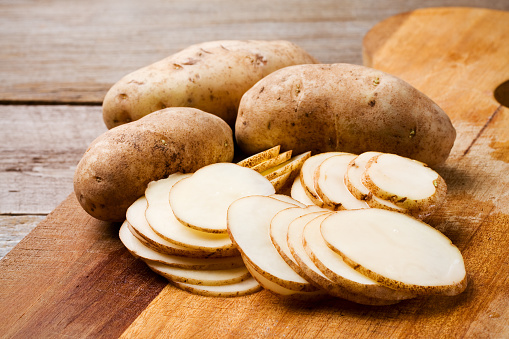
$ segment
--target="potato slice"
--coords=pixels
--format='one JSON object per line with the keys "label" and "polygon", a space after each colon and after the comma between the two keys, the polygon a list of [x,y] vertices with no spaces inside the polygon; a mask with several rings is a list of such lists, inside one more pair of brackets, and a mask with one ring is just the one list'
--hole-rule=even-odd
{"label": "potato slice", "polygon": [[296,177],[293,182],[290,193],[292,198],[307,206],[315,205],[313,201],[309,198],[304,189],[302,185],[300,177]]}
{"label": "potato slice", "polygon": [[298,207],[285,209],[277,213],[270,222],[270,227],[269,231],[271,240],[274,246],[281,256],[290,267],[302,276],[297,263],[293,258],[287,243],[288,229],[291,222],[295,219],[307,214],[316,215],[324,213],[323,209],[317,206],[310,206],[306,208],[300,208]]}
{"label": "potato slice", "polygon": [[238,267],[242,267],[244,265],[241,256],[221,258],[196,258],[171,255],[158,252],[147,246],[136,237],[129,229],[127,221],[125,221],[122,225],[119,231],[119,237],[121,241],[131,254],[136,257],[142,259],[162,263],[172,267],[191,269],[226,269]]}
{"label": "potato slice", "polygon": [[251,168],[256,171],[260,173],[261,173],[269,169],[279,165],[291,159],[292,154],[291,150],[280,154],[275,157],[272,158],[264,161],[252,167]]}
{"label": "potato slice", "polygon": [[324,207],[324,203],[316,191],[315,186],[314,178],[315,172],[321,163],[326,159],[333,156],[343,154],[345,154],[341,152],[326,152],[324,153],[316,154],[307,159],[303,165],[300,172],[300,178],[302,186],[306,194],[313,203],[318,206]]}
{"label": "potato slice", "polygon": [[382,199],[390,201],[396,205],[412,211],[426,211],[442,203],[445,199],[447,188],[445,181],[438,173],[421,162],[393,154],[380,154],[370,159],[367,164],[361,180],[365,187],[369,189],[372,194]]}
{"label": "potato slice", "polygon": [[275,199],[285,202],[295,205],[295,206],[304,208],[307,206],[287,195],[281,194],[274,194],[269,196]]}
{"label": "potato slice", "polygon": [[172,187],[169,198],[171,207],[176,218],[187,226],[201,231],[215,233],[227,233],[227,210],[232,202],[243,197],[253,195],[269,195],[274,194],[275,190],[270,181],[254,170],[230,163],[216,163],[202,168],[195,172],[191,177],[181,180]]}
{"label": "potato slice", "polygon": [[200,250],[182,246],[169,242],[158,235],[149,225],[145,217],[145,212],[147,208],[147,201],[144,195],[134,202],[128,209],[126,215],[126,219],[133,234],[147,246],[156,251],[168,254],[198,258],[235,256],[239,254],[237,250],[225,251],[219,251],[215,252]]}
{"label": "potato slice", "polygon": [[270,180],[271,184],[273,185],[276,192],[276,193],[283,192],[286,187],[288,186],[287,184],[290,179],[292,172],[288,172]]}
{"label": "potato slice", "polygon": [[176,183],[182,179],[190,177],[190,175],[177,173],[171,175],[167,178],[156,181],[150,182],[145,192],[148,205],[145,215],[148,222],[152,229],[160,236],[168,241],[179,245],[206,251],[213,252],[219,251],[239,254],[227,234],[223,233],[213,233],[205,232],[190,228],[180,222],[175,216],[172,210],[169,199],[169,193],[171,189]]}
{"label": "potato slice", "polygon": [[324,203],[324,207],[334,210],[353,209],[369,208],[369,205],[365,202],[356,198],[347,188],[345,182],[345,175],[350,162],[357,157],[357,155],[346,153],[341,154],[330,157],[321,162],[321,163],[315,171],[314,178],[314,187],[317,194]]}
{"label": "potato slice", "polygon": [[299,291],[312,291],[317,289],[293,270],[281,257],[271,241],[269,231],[271,219],[280,211],[289,208],[295,208],[295,205],[265,196],[250,196],[239,199],[232,203],[228,210],[228,231],[232,240],[237,246],[242,255],[252,263],[256,271],[271,281],[288,289]]}
{"label": "potato slice", "polygon": [[319,289],[314,291],[298,291],[289,289],[282,286],[275,282],[268,279],[263,275],[261,274],[255,269],[253,264],[248,261],[250,260],[245,260],[245,265],[248,270],[251,274],[259,283],[262,287],[275,294],[281,297],[289,297],[294,299],[309,300],[313,300],[320,299],[328,295],[324,290]]}
{"label": "potato slice", "polygon": [[347,167],[344,180],[345,184],[354,197],[360,200],[367,200],[371,193],[367,187],[365,187],[361,180],[361,178],[365,170],[367,164],[370,159],[375,156],[383,153],[380,152],[365,152],[360,154],[355,158],[351,160]]}
{"label": "potato slice", "polygon": [[328,294],[354,302],[366,305],[387,305],[397,303],[399,300],[390,300],[368,297],[362,294],[353,292],[345,288],[340,284],[334,282],[321,272],[308,255],[305,250],[303,242],[303,234],[304,228],[310,221],[318,224],[332,212],[328,213],[310,213],[297,218],[289,224],[287,236],[287,242],[292,258],[297,265],[294,269],[305,277],[311,282],[325,290]]}
{"label": "potato slice", "polygon": [[407,215],[380,209],[359,210],[343,211],[330,216],[321,223],[321,231],[324,241],[351,266],[361,273],[385,285],[395,288],[403,288],[418,294],[436,294],[455,295],[460,293],[466,288],[467,278],[463,258],[460,252],[445,235],[422,221]]}
{"label": "potato slice", "polygon": [[252,277],[247,279],[240,282],[224,285],[211,286],[209,285],[199,285],[172,281],[173,285],[181,289],[194,294],[209,297],[236,297],[243,296],[255,293],[261,291],[262,287],[257,280]]}
{"label": "potato slice", "polygon": [[252,168],[252,167],[261,163],[267,160],[271,159],[275,157],[279,154],[280,150],[280,145],[278,145],[263,151],[255,154],[238,162],[237,164],[244,167]]}
{"label": "potato slice", "polygon": [[341,286],[347,290],[356,294],[361,294],[371,298],[389,300],[402,300],[412,298],[416,295],[407,291],[401,291],[389,288],[360,273],[355,270],[342,259],[342,256],[332,250],[323,239],[320,230],[320,224],[324,222],[333,215],[345,213],[349,211],[336,212],[330,215],[323,221],[316,219],[308,223],[305,227],[302,235],[303,245],[307,254],[322,273],[335,283]]}
{"label": "potato slice", "polygon": [[281,164],[260,173],[264,176],[269,180],[271,180],[285,173],[291,172],[292,175],[298,172],[301,168],[306,160],[311,156],[311,152],[307,152],[294,156],[288,160]]}
{"label": "potato slice", "polygon": [[207,270],[200,270],[177,268],[157,262],[145,261],[151,270],[172,281],[197,285],[215,286],[231,284],[237,283],[249,279],[251,276],[245,266],[229,269]]}

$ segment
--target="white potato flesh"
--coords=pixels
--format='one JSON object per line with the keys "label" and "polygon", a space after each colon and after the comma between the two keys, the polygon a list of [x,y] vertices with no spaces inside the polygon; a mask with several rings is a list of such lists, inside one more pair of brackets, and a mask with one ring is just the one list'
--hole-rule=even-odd
{"label": "white potato flesh", "polygon": [[381,154],[370,159],[363,174],[361,179],[363,184],[375,195],[381,199],[388,200],[399,206],[406,208],[425,208],[429,205],[433,204],[436,199],[444,197],[446,191],[445,182],[438,173],[421,162],[397,155],[393,154]]}
{"label": "white potato flesh", "polygon": [[304,190],[307,195],[314,204],[318,206],[323,207],[323,202],[322,200],[316,191],[315,186],[314,178],[315,172],[324,160],[333,156],[343,154],[342,152],[326,152],[318,154],[312,156],[305,161],[301,169],[300,176],[301,183]]}
{"label": "white potato flesh", "polygon": [[174,184],[183,179],[191,175],[173,174],[167,178],[150,182],[145,192],[148,205],[145,215],[148,222],[152,229],[160,236],[170,242],[183,246],[210,251],[225,250],[233,249],[235,247],[226,233],[212,233],[200,231],[186,226],[179,221],[175,216],[172,210],[169,199],[169,193]]}
{"label": "white potato flesh", "polygon": [[122,225],[119,231],[119,237],[121,241],[131,254],[136,257],[145,260],[159,262],[174,267],[190,269],[225,269],[239,267],[243,267],[243,262],[240,256],[223,258],[196,258],[165,254],[154,250],[146,245],[135,236],[130,230],[126,220]]}
{"label": "white potato flesh", "polygon": [[347,168],[345,175],[345,183],[347,187],[354,197],[360,200],[366,200],[366,198],[370,193],[369,189],[362,183],[361,179],[364,172],[367,164],[370,159],[382,153],[378,152],[365,152],[360,154],[350,162]]}
{"label": "white potato flesh", "polygon": [[377,208],[389,210],[404,213],[408,213],[410,212],[406,209],[396,205],[390,201],[386,200],[384,200],[376,196],[371,194],[366,198],[366,202],[369,206],[373,208]]}
{"label": "white potato flesh", "polygon": [[310,206],[307,208],[300,208],[298,207],[285,209],[277,213],[272,219],[270,223],[270,237],[274,246],[281,256],[287,263],[293,269],[300,273],[296,268],[298,265],[294,259],[288,246],[287,238],[288,236],[288,229],[291,222],[297,218],[308,214],[323,213],[323,209],[317,206]]}
{"label": "white potato flesh", "polygon": [[239,254],[235,248],[227,251],[216,251],[214,252],[196,249],[191,248],[175,244],[166,240],[161,237],[151,228],[146,219],[145,214],[148,205],[145,196],[143,196],[136,200],[128,209],[126,215],[126,219],[135,236],[136,236],[148,246],[157,251],[164,253],[176,255],[201,258],[208,257],[221,257],[234,256]]}
{"label": "white potato flesh", "polygon": [[258,282],[257,280],[252,277],[240,282],[230,284],[213,286],[207,285],[200,285],[171,281],[177,287],[188,292],[198,295],[210,297],[234,297],[243,296],[255,293],[261,290],[262,286]]}
{"label": "white potato flesh", "polygon": [[245,262],[246,267],[253,277],[259,282],[262,287],[275,294],[280,296],[287,297],[293,297],[297,296],[302,297],[306,299],[309,298],[311,299],[323,297],[327,293],[323,290],[309,291],[298,291],[289,289],[280,285],[279,284],[268,279],[257,271],[252,264],[247,259]]}
{"label": "white potato flesh", "polygon": [[280,149],[280,145],[278,145],[271,148],[261,152],[255,154],[238,162],[237,164],[244,167],[248,167],[251,168],[265,161],[275,157],[278,156]]}
{"label": "white potato flesh", "polygon": [[321,225],[321,232],[324,239],[331,248],[339,254],[351,265],[369,277],[394,288],[405,288],[419,294],[441,294],[454,295],[462,292],[466,286],[466,273],[463,258],[457,247],[444,235],[434,228],[419,220],[404,214],[380,209],[358,210],[344,211],[331,216],[323,221]]}
{"label": "white potato flesh", "polygon": [[292,185],[290,194],[292,198],[300,202],[305,205],[312,206],[310,205],[315,205],[313,201],[309,198],[304,189],[301,182],[300,177],[296,177]]}
{"label": "white potato flesh", "polygon": [[289,196],[282,194],[274,194],[269,196],[275,199],[285,202],[295,205],[295,206],[304,208],[307,206]]}
{"label": "white potato flesh", "polygon": [[370,278],[362,274],[354,269],[344,261],[341,255],[332,250],[324,240],[320,230],[320,225],[333,215],[344,213],[348,211],[342,211],[328,215],[324,220],[316,219],[308,223],[304,228],[303,235],[303,244],[307,254],[320,271],[330,279],[352,292],[362,294],[368,297],[389,300],[402,300],[414,297],[414,295],[406,291],[399,291],[382,285]]}
{"label": "white potato flesh", "polygon": [[303,231],[305,226],[311,221],[320,224],[323,219],[327,217],[330,213],[310,213],[297,218],[289,224],[287,242],[293,258],[296,262],[300,271],[301,275],[306,276],[311,281],[325,290],[328,294],[354,302],[366,305],[387,305],[396,303],[397,301],[381,299],[369,297],[359,293],[355,293],[334,282],[321,272],[308,255],[305,250],[303,243]]}
{"label": "white potato flesh", "polygon": [[146,262],[150,269],[171,281],[186,283],[197,285],[202,285],[213,286],[237,283],[247,279],[251,276],[245,266],[229,269],[207,270],[200,270],[176,268],[160,263],[147,261]]}
{"label": "white potato flesh", "polygon": [[312,152],[307,152],[294,156],[288,160],[261,173],[264,176],[268,179],[271,180],[285,173],[292,173],[300,170],[304,163],[310,156]]}
{"label": "white potato flesh", "polygon": [[204,232],[227,233],[226,220],[228,208],[233,201],[246,196],[257,195],[269,195],[274,194],[275,190],[269,180],[254,170],[231,163],[216,163],[202,168],[195,172],[191,177],[181,180],[173,186],[170,192],[170,205],[177,219],[186,225]]}
{"label": "white potato flesh", "polygon": [[274,246],[271,240],[269,231],[272,218],[279,212],[285,209],[295,207],[295,205],[265,196],[250,196],[239,199],[232,203],[228,211],[228,232],[233,241],[237,246],[242,255],[252,263],[257,271],[271,281],[276,281],[281,285],[289,289],[298,290],[315,289],[310,283],[294,271],[284,260]]}
{"label": "white potato flesh", "polygon": [[350,192],[345,183],[345,175],[349,164],[357,155],[345,153],[346,154],[337,155],[327,158],[320,164],[315,172],[315,188],[318,195],[324,202],[327,208],[334,210],[349,209],[354,209],[369,208],[368,204],[364,201],[358,199]]}

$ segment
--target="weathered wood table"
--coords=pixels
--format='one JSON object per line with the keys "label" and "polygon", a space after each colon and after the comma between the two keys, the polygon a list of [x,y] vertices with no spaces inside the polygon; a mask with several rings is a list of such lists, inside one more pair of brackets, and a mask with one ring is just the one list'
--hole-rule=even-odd
{"label": "weathered wood table", "polygon": [[[73,2],[44,0],[40,1],[0,2],[0,258],[0,338],[59,337],[235,337],[477,337],[500,338],[509,336],[509,139],[509,109],[494,100],[493,92],[498,84],[509,79],[509,11],[508,1],[427,1],[426,6],[484,6],[493,10],[453,9],[416,10],[420,2],[396,1],[259,1],[255,2],[215,1],[172,2],[152,0],[142,2],[102,1]],[[100,105],[107,89],[123,75],[196,42],[220,39],[286,39],[296,42],[324,63],[343,62],[366,64],[400,76],[433,98],[451,117],[459,135],[449,161],[438,169],[449,184],[448,202],[430,222],[450,237],[463,253],[471,282],[466,292],[455,298],[421,298],[389,307],[366,307],[335,300],[309,305],[286,303],[264,291],[252,296],[232,299],[198,297],[175,289],[130,256],[117,239],[118,225],[96,221],[81,210],[72,193],[72,172],[88,144],[105,130]]]}

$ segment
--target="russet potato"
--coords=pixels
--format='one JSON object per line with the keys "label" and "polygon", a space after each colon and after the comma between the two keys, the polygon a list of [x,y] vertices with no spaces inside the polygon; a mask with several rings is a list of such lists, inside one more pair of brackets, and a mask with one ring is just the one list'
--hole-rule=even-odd
{"label": "russet potato", "polygon": [[306,64],[287,67],[272,73],[261,80],[242,96],[235,128],[236,139],[241,149],[248,155],[281,144],[281,152],[292,149],[294,154],[310,151],[314,154],[335,151],[358,154],[368,151],[377,151],[396,154],[424,162],[430,166],[434,166],[444,162],[448,156],[456,137],[456,132],[449,118],[441,108],[427,96],[399,78],[375,69],[357,65],[345,64]]}
{"label": "russet potato", "polygon": [[194,108],[168,108],[154,113],[140,120],[111,129],[100,136],[91,144],[77,166],[74,177],[74,191],[82,207],[95,218],[106,221],[124,221],[128,207],[137,199],[143,195],[149,182],[160,179],[176,172],[187,173],[193,172],[206,165],[219,162],[231,162],[234,154],[233,136],[231,128],[221,118]]}
{"label": "russet potato", "polygon": [[239,103],[243,94],[259,80],[275,70],[292,65],[317,62],[314,58],[297,45],[287,41],[262,41],[254,40],[246,41],[226,40],[224,41],[212,41],[190,46],[166,58],[128,74],[116,83],[106,94],[103,104],[103,118],[107,127],[111,128],[140,118],[152,112],[168,107],[194,107],[216,115],[225,120],[230,126],[234,126]]}

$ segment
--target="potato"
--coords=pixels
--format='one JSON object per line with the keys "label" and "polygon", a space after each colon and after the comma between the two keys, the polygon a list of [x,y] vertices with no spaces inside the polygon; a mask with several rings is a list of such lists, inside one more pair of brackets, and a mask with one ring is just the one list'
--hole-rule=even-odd
{"label": "potato", "polygon": [[74,177],[74,191],[82,207],[95,218],[106,221],[124,221],[128,207],[138,198],[142,196],[149,182],[163,178],[175,172],[189,173],[211,163],[232,161],[234,150],[232,130],[223,120],[213,115],[194,108],[168,108],[152,114],[138,121],[109,130],[95,140],[90,146],[77,166]]}
{"label": "potato", "polygon": [[438,165],[447,159],[456,137],[456,132],[449,118],[443,110],[427,96],[399,78],[377,70],[362,66],[346,64],[317,65],[308,64],[287,67],[272,73],[261,80],[242,96],[235,128],[236,139],[241,149],[247,154],[252,154],[276,145],[281,145],[281,152],[292,149],[294,154],[310,151],[317,153],[337,151],[359,154],[368,151],[377,151],[397,154],[424,162],[430,166]]}
{"label": "potato", "polygon": [[111,128],[140,118],[152,112],[168,107],[194,107],[216,115],[224,119],[230,126],[234,126],[239,103],[243,94],[259,80],[275,70],[292,65],[317,62],[313,57],[296,45],[287,41],[213,41],[190,46],[177,53],[125,76],[108,91],[103,102],[103,118],[107,127]]}

